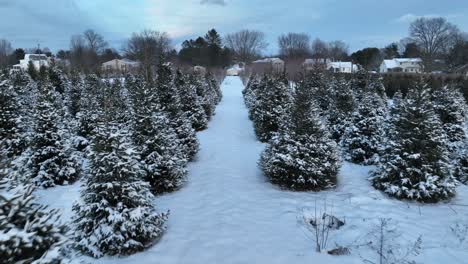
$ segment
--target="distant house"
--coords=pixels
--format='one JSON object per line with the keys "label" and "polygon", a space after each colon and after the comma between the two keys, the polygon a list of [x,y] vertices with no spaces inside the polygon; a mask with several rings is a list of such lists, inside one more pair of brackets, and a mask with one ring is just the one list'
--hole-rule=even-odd
{"label": "distant house", "polygon": [[127,72],[136,69],[140,66],[140,63],[127,59],[115,59],[110,61],[102,63],[102,68],[104,71],[115,72],[119,72],[117,71],[123,72]]}
{"label": "distant house", "polygon": [[236,64],[234,65],[230,68],[226,70],[226,75],[229,76],[238,76],[243,70],[242,65]]}
{"label": "distant house", "polygon": [[252,66],[255,70],[257,72],[283,72],[285,68],[285,62],[282,60],[278,58],[266,58],[264,59],[263,59],[252,62]]}
{"label": "distant house", "polygon": [[325,67],[325,69],[327,65],[332,62],[330,59],[306,59],[303,63],[302,65],[304,70],[309,71],[315,70],[316,69],[320,67]]}
{"label": "distant house", "polygon": [[353,73],[358,71],[359,70],[359,66],[351,62],[343,62],[339,61],[337,62],[328,62],[327,65],[327,70],[337,73]]}
{"label": "distant house", "polygon": [[42,66],[47,67],[51,66],[50,65],[50,61],[48,57],[44,54],[25,54],[25,55],[24,59],[20,60],[20,63],[13,66],[14,71],[15,70],[27,70],[29,66],[30,62],[32,64],[36,70],[39,70]]}
{"label": "distant house", "polygon": [[388,60],[384,60],[381,65],[380,68],[380,73],[395,72],[416,73],[421,73],[422,71],[422,60],[419,58],[398,58],[396,59]]}

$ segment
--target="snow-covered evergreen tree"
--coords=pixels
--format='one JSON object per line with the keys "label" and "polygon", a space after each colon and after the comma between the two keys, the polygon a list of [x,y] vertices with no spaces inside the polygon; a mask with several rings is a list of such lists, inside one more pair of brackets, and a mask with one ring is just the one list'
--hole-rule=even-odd
{"label": "snow-covered evergreen tree", "polygon": [[58,96],[54,89],[46,79],[39,82],[39,96],[36,107],[36,111],[34,116],[35,120],[35,125],[34,134],[31,144],[31,154],[30,169],[31,177],[37,185],[45,187],[52,187],[56,185],[68,184],[74,182],[80,176],[80,166],[77,161],[71,157],[69,151],[64,144],[64,132],[61,128],[61,123],[64,119],[60,114],[60,109],[57,109],[56,101]]}
{"label": "snow-covered evergreen tree", "polygon": [[25,149],[25,143],[22,137],[22,132],[19,124],[21,121],[21,110],[19,105],[17,102],[17,95],[14,89],[14,87],[8,79],[0,79],[0,160],[0,171],[5,164],[1,165],[6,160],[10,159],[19,154]]}
{"label": "snow-covered evergreen tree", "polygon": [[292,98],[291,91],[282,78],[266,76],[262,79],[263,85],[263,89],[257,93],[255,104],[252,109],[252,115],[256,134],[259,140],[263,142],[270,140],[275,133],[278,132],[284,120],[290,113]]}
{"label": "snow-covered evergreen tree", "polygon": [[215,101],[217,105],[220,101],[221,101],[223,96],[222,93],[220,85],[213,74],[210,72],[208,72],[205,77],[206,82],[207,82],[210,87],[210,89],[214,91],[215,95]]}
{"label": "snow-covered evergreen tree", "polygon": [[259,77],[255,75],[252,75],[249,79],[247,84],[245,88],[242,93],[243,93],[244,100],[245,104],[249,111],[249,117],[252,121],[253,115],[253,108],[257,99],[257,91],[260,85],[264,84],[263,83]]}
{"label": "snow-covered evergreen tree", "polygon": [[190,84],[187,77],[178,70],[175,77],[175,85],[180,95],[181,108],[183,113],[190,119],[193,128],[197,131],[203,130],[207,128],[208,122],[207,116],[197,93],[195,86]]}
{"label": "snow-covered evergreen tree", "polygon": [[141,157],[146,172],[145,177],[146,181],[150,183],[151,189],[154,193],[160,193],[172,191],[178,188],[185,182],[186,172],[185,166],[187,161],[186,149],[181,147],[182,144],[187,142],[180,142],[176,130],[171,126],[172,122],[165,111],[164,111],[157,105],[153,105],[152,103],[156,97],[155,91],[148,86],[142,78],[134,79],[129,79],[127,86],[132,97],[134,116],[134,121],[133,136],[135,143],[141,151]]}
{"label": "snow-covered evergreen tree", "polygon": [[90,161],[90,171],[82,190],[82,202],[74,205],[73,209],[75,213],[74,221],[75,225],[75,236],[76,246],[85,253],[97,258],[106,255],[128,255],[143,250],[151,245],[161,237],[165,230],[165,222],[168,214],[161,214],[156,212],[153,203],[153,197],[149,189],[149,184],[141,180],[145,173],[144,169],[140,167],[139,157],[131,143],[126,132],[111,123],[102,123],[95,131],[96,135],[92,141],[92,149]]}
{"label": "snow-covered evergreen tree", "polygon": [[217,103],[217,96],[216,92],[206,81],[203,77],[196,74],[190,74],[189,78],[189,82],[194,88],[198,97],[199,101],[205,112],[207,119],[210,120],[213,115],[215,111],[215,107]]}
{"label": "snow-covered evergreen tree", "polygon": [[422,80],[410,91],[397,110],[398,114],[392,122],[391,129],[387,134],[390,138],[386,142],[385,151],[382,156],[377,170],[373,173],[372,182],[375,188],[382,190],[392,196],[403,199],[417,200],[423,202],[435,202],[452,197],[455,193],[455,181],[449,161],[448,140],[442,124],[434,111],[427,86]]}
{"label": "snow-covered evergreen tree", "polygon": [[182,149],[181,153],[189,160],[193,159],[198,151],[199,147],[199,143],[195,131],[192,127],[192,123],[187,113],[182,111],[182,106],[179,91],[172,75],[172,71],[169,65],[161,63],[158,68],[158,77],[156,83],[158,100],[161,106],[161,110],[166,113],[170,121],[172,127],[175,131],[179,140],[179,144]]}
{"label": "snow-covered evergreen tree", "polygon": [[349,82],[343,79],[339,79],[329,83],[331,87],[329,88],[333,93],[333,98],[329,113],[327,114],[328,124],[329,129],[331,133],[333,139],[337,142],[339,142],[344,133],[344,132],[349,125],[351,116],[354,112],[357,104],[355,92],[351,87]]}
{"label": "snow-covered evergreen tree", "polygon": [[58,211],[52,210],[48,210],[46,206],[40,205],[34,201],[33,190],[35,189],[30,185],[25,186],[19,185],[14,188],[9,187],[6,181],[0,181],[0,263],[20,263],[53,264],[64,263],[64,253],[67,241],[66,234],[66,227],[58,221]]}
{"label": "snow-covered evergreen tree", "polygon": [[272,182],[285,188],[299,191],[312,190],[317,191],[335,186],[338,171],[340,167],[340,161],[338,149],[336,143],[331,139],[328,131],[321,121],[320,110],[313,99],[313,88],[307,80],[303,80],[297,84],[294,104],[292,108],[292,114],[286,123],[281,127],[280,132],[275,135],[270,141],[266,149],[262,154],[260,161],[260,165],[264,173]]}
{"label": "snow-covered evergreen tree", "polygon": [[378,160],[378,154],[383,142],[384,130],[384,124],[386,116],[386,104],[378,94],[374,92],[365,92],[362,96],[356,111],[353,114],[350,119],[350,125],[346,128],[343,136],[341,140],[341,145],[345,154],[345,159],[346,159],[352,162],[366,165],[375,164]]}
{"label": "snow-covered evergreen tree", "polygon": [[439,89],[435,89],[432,94],[432,99],[435,112],[439,117],[447,134],[449,141],[454,144],[463,143],[466,139],[467,106],[462,93],[453,86],[446,86]]}

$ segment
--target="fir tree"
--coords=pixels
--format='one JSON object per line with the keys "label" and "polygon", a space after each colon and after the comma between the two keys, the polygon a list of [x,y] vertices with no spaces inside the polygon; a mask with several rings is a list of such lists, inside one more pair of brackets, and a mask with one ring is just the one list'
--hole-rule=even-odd
{"label": "fir tree", "polygon": [[378,156],[379,150],[383,141],[384,128],[384,124],[386,116],[386,110],[385,103],[378,94],[371,92],[365,92],[356,111],[352,116],[350,120],[350,124],[346,129],[342,138],[341,144],[345,153],[345,158],[350,161],[356,163],[367,165],[373,164],[378,161]]}
{"label": "fir tree", "polygon": [[141,151],[141,156],[146,173],[145,177],[146,181],[150,183],[151,189],[154,193],[160,193],[172,191],[178,188],[184,183],[186,175],[185,166],[187,162],[185,154],[181,149],[179,140],[176,132],[171,125],[171,121],[165,112],[160,109],[158,105],[151,105],[152,98],[156,96],[153,89],[149,89],[142,78],[127,85],[131,90],[134,114],[135,120],[134,119],[133,137],[137,146]]}
{"label": "fir tree", "polygon": [[[22,137],[22,132],[19,124],[21,120],[20,113],[21,115],[20,107],[16,100],[17,95],[9,80],[0,80],[0,157],[2,161],[5,161],[19,155],[25,147],[25,143]],[[0,160],[0,170],[2,167],[2,163]]]}
{"label": "fir tree", "polygon": [[12,189],[7,186],[6,181],[0,181],[0,249],[1,263],[38,263],[46,264],[64,263],[64,254],[67,242],[66,235],[66,227],[58,222],[58,211],[52,210],[48,210],[45,206],[37,204],[34,200],[33,192],[34,188],[30,185],[26,186],[20,185],[16,188]]}
{"label": "fir tree", "polygon": [[75,204],[73,208],[74,212],[75,234],[76,246],[85,253],[97,258],[106,255],[128,255],[143,250],[151,245],[161,237],[165,230],[165,222],[168,215],[156,213],[148,184],[143,181],[144,170],[140,167],[139,158],[128,138],[127,133],[116,125],[104,123],[99,125],[92,143],[92,152],[90,160],[90,172],[87,178],[82,191],[82,203]]}
{"label": "fir tree", "polygon": [[332,104],[329,112],[327,116],[329,129],[331,133],[333,139],[337,142],[339,142],[344,133],[344,132],[349,125],[351,116],[354,112],[356,108],[356,96],[354,90],[351,89],[349,82],[342,79],[341,80],[337,80],[330,83],[330,90],[333,91],[333,97]]}
{"label": "fir tree", "polygon": [[64,145],[63,132],[60,127],[60,124],[63,120],[60,115],[55,103],[56,102],[57,94],[47,80],[40,82],[40,91],[35,114],[35,125],[34,136],[31,143],[31,154],[30,173],[36,184],[45,187],[52,187],[56,185],[68,184],[74,182],[78,177],[80,173],[78,162],[71,157],[69,152]]}
{"label": "fir tree", "polygon": [[288,189],[301,191],[312,190],[317,191],[335,186],[338,171],[340,167],[340,160],[337,149],[336,143],[331,139],[327,129],[322,123],[320,116],[320,110],[313,99],[313,89],[310,80],[303,80],[297,84],[295,98],[291,116],[281,129],[279,133],[271,139],[266,149],[263,153],[260,160],[260,165],[266,176],[274,183]]}
{"label": "fir tree", "polygon": [[170,120],[171,126],[175,131],[179,140],[180,147],[184,150],[180,152],[189,160],[192,160],[198,151],[199,147],[199,143],[188,114],[182,111],[182,106],[179,92],[173,77],[172,76],[172,72],[168,64],[160,64],[158,69],[157,88],[157,92],[158,100],[162,108],[161,110],[165,112]]}
{"label": "fir tree", "polygon": [[211,90],[213,90],[215,93],[215,99],[217,105],[220,101],[221,101],[223,96],[222,93],[220,85],[213,74],[210,72],[208,72],[205,78],[209,85]]}
{"label": "fir tree", "polygon": [[289,115],[292,99],[291,91],[281,78],[265,76],[262,80],[263,84],[263,89],[257,93],[257,99],[254,106],[252,115],[256,134],[259,140],[263,142],[266,142],[271,139],[274,134],[279,131],[279,129],[285,117]]}
{"label": "fir tree", "polygon": [[391,130],[386,134],[390,136],[386,143],[385,150],[377,170],[373,173],[372,182],[374,187],[400,199],[409,199],[424,202],[435,202],[452,197],[455,193],[455,182],[448,159],[449,154],[447,146],[448,141],[441,122],[434,111],[426,84],[421,81],[416,87],[410,90],[407,96],[402,102],[398,109],[398,114],[391,124]]}
{"label": "fir tree", "polygon": [[177,71],[175,79],[175,84],[180,95],[181,109],[184,114],[188,117],[192,124],[192,126],[196,131],[200,131],[206,129],[208,124],[207,116],[203,107],[197,94],[196,87],[192,85],[188,82],[187,77],[183,75],[180,71]]}
{"label": "fir tree", "polygon": [[213,90],[211,86],[208,85],[202,77],[195,74],[191,74],[189,78],[189,82],[194,88],[198,97],[200,103],[204,110],[206,116],[209,121],[214,114],[215,108],[217,101],[216,97],[217,97],[216,91]]}

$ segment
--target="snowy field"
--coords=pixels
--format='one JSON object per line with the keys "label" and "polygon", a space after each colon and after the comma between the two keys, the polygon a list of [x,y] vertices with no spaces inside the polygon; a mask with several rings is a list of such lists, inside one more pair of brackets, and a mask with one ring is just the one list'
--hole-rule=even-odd
{"label": "snowy field", "polygon": [[[224,96],[208,129],[198,134],[202,146],[197,158],[189,167],[188,183],[179,191],[156,198],[155,203],[160,211],[170,210],[167,232],[160,241],[148,250],[125,258],[106,257],[97,260],[81,257],[89,263],[179,263],[184,264],[237,263],[368,263],[365,259],[378,263],[377,258],[368,244],[380,218],[391,218],[395,229],[395,236],[400,248],[406,248],[421,236],[422,240],[422,251],[417,257],[409,257],[420,263],[447,264],[468,263],[468,251],[467,230],[461,227],[453,231],[456,225],[468,224],[468,188],[460,185],[456,197],[449,202],[430,205],[394,200],[372,188],[366,178],[372,168],[344,163],[339,176],[338,187],[333,190],[316,193],[311,192],[303,193],[284,191],[267,182],[256,164],[264,145],[257,141],[242,98],[243,85],[239,77],[227,77],[222,86]],[[347,223],[340,229],[331,232],[327,248],[332,249],[338,245],[351,247],[351,254],[346,256],[332,256],[325,253],[316,253],[313,236],[304,225],[303,215],[313,213],[316,203],[319,210],[325,202],[333,214]],[[64,222],[71,218],[71,204],[79,197],[80,182],[73,185],[37,191],[41,202],[62,210]]]}

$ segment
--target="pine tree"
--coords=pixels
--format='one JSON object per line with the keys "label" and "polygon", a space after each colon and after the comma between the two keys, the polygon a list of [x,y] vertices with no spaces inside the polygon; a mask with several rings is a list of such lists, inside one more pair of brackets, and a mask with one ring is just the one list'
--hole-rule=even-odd
{"label": "pine tree", "polygon": [[205,82],[204,78],[195,74],[191,74],[189,78],[189,82],[194,88],[198,97],[200,103],[204,110],[206,116],[209,121],[214,114],[216,104],[217,102],[217,96],[216,91],[213,90],[211,86],[210,86]]}
{"label": "pine tree", "polygon": [[367,165],[371,165],[378,161],[378,156],[379,150],[383,141],[384,128],[384,124],[386,116],[386,110],[385,103],[377,93],[371,92],[367,92],[360,98],[362,98],[356,111],[352,116],[350,120],[350,124],[345,131],[341,141],[341,145],[345,153],[345,158],[352,162]]}
{"label": "pine tree", "polygon": [[185,166],[187,162],[187,158],[185,153],[186,149],[180,148],[181,144],[179,140],[178,135],[171,125],[171,121],[166,113],[160,109],[158,105],[152,105],[151,101],[155,98],[154,90],[149,88],[145,83],[143,79],[139,77],[138,81],[130,79],[127,85],[131,91],[134,115],[133,139],[141,151],[141,156],[146,173],[145,177],[146,181],[150,183],[153,193],[162,193],[174,190],[178,188],[184,183],[186,175]]}
{"label": "pine tree", "polygon": [[253,108],[257,99],[257,91],[260,85],[264,84],[263,83],[259,77],[255,75],[252,75],[249,79],[249,80],[244,90],[242,91],[244,99],[245,104],[249,111],[249,117],[252,121],[253,117]]}
{"label": "pine tree", "polygon": [[274,134],[279,131],[281,125],[284,120],[289,114],[292,101],[292,96],[289,87],[284,83],[283,79],[276,77],[271,77],[265,76],[262,80],[264,86],[257,94],[257,99],[254,106],[252,115],[256,134],[259,140],[263,142],[266,142],[271,139]]}
{"label": "pine tree", "polygon": [[331,87],[329,88],[333,93],[333,98],[331,107],[329,112],[327,116],[329,129],[331,133],[333,139],[337,142],[339,142],[344,133],[344,132],[349,125],[351,116],[354,112],[356,108],[356,96],[354,90],[351,90],[350,83],[342,79],[330,82]]}
{"label": "pine tree", "polygon": [[462,93],[459,90],[452,86],[446,86],[436,90],[431,94],[435,112],[439,117],[443,125],[443,128],[446,132],[449,140],[452,144],[463,143],[466,139],[466,131],[465,131],[467,115],[467,105]]}
{"label": "pine tree", "polygon": [[149,185],[142,180],[144,172],[140,165],[138,156],[128,138],[127,133],[113,123],[102,123],[95,131],[96,135],[92,142],[92,152],[90,160],[90,172],[87,178],[82,191],[82,203],[74,204],[75,241],[78,248],[85,253],[97,258],[107,255],[129,255],[149,247],[162,236],[165,230],[165,222],[168,215],[156,213],[153,203],[153,197],[149,190]]}
{"label": "pine tree", "polygon": [[213,74],[210,72],[208,72],[205,78],[207,82],[210,87],[210,89],[214,91],[215,95],[215,101],[217,105],[220,101],[221,101],[223,96],[222,93],[220,85]]}
{"label": "pine tree", "polygon": [[31,154],[30,173],[36,184],[45,187],[52,187],[56,185],[68,184],[74,182],[78,177],[80,173],[78,162],[71,157],[69,152],[64,145],[63,132],[60,126],[62,119],[56,106],[56,102],[57,94],[47,80],[40,81],[40,92],[36,108],[34,137],[32,138],[31,147],[32,152]]}
{"label": "pine tree", "polygon": [[327,129],[322,123],[320,116],[320,110],[313,99],[313,87],[310,80],[302,80],[297,84],[295,98],[291,116],[288,120],[281,128],[279,133],[271,139],[266,149],[262,154],[260,161],[260,165],[266,176],[274,183],[288,189],[303,191],[310,190],[317,191],[336,186],[337,174],[340,167],[340,160],[337,146],[335,142],[331,139]]}
{"label": "pine tree", "polygon": [[177,71],[175,79],[175,84],[180,95],[181,109],[184,114],[188,117],[192,124],[192,126],[196,131],[200,131],[206,129],[208,124],[207,116],[203,107],[197,94],[196,87],[190,84],[186,77],[179,71]]}
{"label": "pine tree", "polygon": [[166,113],[170,121],[172,127],[178,136],[180,147],[184,150],[180,152],[189,160],[193,159],[198,151],[199,147],[199,143],[189,117],[188,114],[182,111],[182,106],[179,92],[173,77],[172,76],[172,72],[168,64],[160,64],[158,69],[157,90],[158,101],[162,108],[161,110]]}
{"label": "pine tree", "polygon": [[22,138],[22,132],[19,124],[21,120],[21,114],[20,107],[17,101],[17,95],[11,82],[7,79],[3,80],[0,79],[0,160],[0,171],[3,166],[1,162],[12,158],[20,154],[26,148],[24,140]]}
{"label": "pine tree", "polygon": [[20,185],[13,189],[7,186],[6,181],[0,182],[0,249],[1,263],[33,263],[42,264],[63,263],[67,240],[66,237],[66,227],[58,222],[58,211],[52,210],[48,210],[46,206],[40,205],[35,202],[33,194],[34,188],[30,185],[26,186]]}
{"label": "pine tree", "polygon": [[449,153],[447,146],[448,141],[441,122],[435,113],[430,98],[429,91],[426,84],[422,81],[410,90],[407,96],[402,102],[398,110],[398,114],[392,123],[391,130],[386,134],[390,136],[386,143],[385,150],[377,169],[373,174],[372,182],[375,188],[382,190],[392,196],[402,199],[409,199],[424,202],[435,202],[452,197],[455,193],[455,182],[448,159]]}

